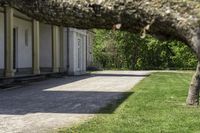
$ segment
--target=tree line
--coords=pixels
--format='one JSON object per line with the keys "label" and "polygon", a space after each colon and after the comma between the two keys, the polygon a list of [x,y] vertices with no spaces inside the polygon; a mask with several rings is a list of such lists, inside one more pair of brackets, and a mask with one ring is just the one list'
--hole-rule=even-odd
{"label": "tree line", "polygon": [[175,40],[165,41],[160,41],[149,35],[142,39],[140,35],[122,31],[104,30],[94,30],[96,34],[95,35],[95,42],[93,46],[94,61],[94,65],[100,67],[104,69],[112,69],[135,70],[142,70],[177,69],[185,69],[190,70],[195,68],[197,64],[197,61],[195,56],[189,48],[181,42]]}

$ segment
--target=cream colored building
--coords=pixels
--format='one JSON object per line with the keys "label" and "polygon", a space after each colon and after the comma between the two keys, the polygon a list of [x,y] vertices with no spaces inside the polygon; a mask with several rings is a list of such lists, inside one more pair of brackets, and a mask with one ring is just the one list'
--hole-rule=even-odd
{"label": "cream colored building", "polygon": [[10,7],[0,7],[0,77],[14,77],[20,75],[36,75],[44,73],[67,73],[70,75],[78,75],[86,73],[86,67],[91,64],[92,60],[92,53],[93,33],[87,30],[82,30],[54,25],[45,24],[33,19]]}

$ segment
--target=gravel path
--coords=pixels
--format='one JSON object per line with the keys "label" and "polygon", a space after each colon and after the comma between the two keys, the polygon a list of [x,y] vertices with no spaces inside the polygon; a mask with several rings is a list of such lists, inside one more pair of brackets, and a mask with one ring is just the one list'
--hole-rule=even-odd
{"label": "gravel path", "polygon": [[0,91],[0,133],[28,133],[55,132],[59,128],[65,127],[69,127],[80,122],[83,122],[91,118],[96,114],[101,113],[113,113],[111,112],[99,112],[98,110],[103,107],[112,102],[118,99],[124,94],[131,94],[131,92],[128,92],[132,87],[148,75],[151,73],[147,71],[103,71],[101,72],[93,73],[92,75],[82,76],[66,77],[48,80],[30,84],[17,89],[3,90]]}

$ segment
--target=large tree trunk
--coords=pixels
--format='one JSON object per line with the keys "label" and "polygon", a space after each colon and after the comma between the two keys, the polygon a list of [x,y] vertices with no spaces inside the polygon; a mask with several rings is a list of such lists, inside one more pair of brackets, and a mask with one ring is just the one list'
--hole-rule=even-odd
{"label": "large tree trunk", "polygon": [[192,79],[192,81],[189,89],[188,96],[186,101],[187,105],[199,105],[199,97],[200,81],[200,62],[198,62],[198,63],[195,74],[194,75]]}
{"label": "large tree trunk", "polygon": [[198,62],[195,74],[194,74],[189,88],[188,95],[186,102],[187,105],[195,105],[193,106],[199,105],[199,98],[200,82],[200,28],[196,28],[193,32],[192,35],[191,44],[193,44],[194,49],[194,53],[196,54],[198,61]]}
{"label": "large tree trunk", "polygon": [[[189,0],[185,1],[181,0],[0,0],[0,6],[11,6],[25,14],[41,22],[51,24],[68,27],[74,27],[84,29],[98,28],[105,29],[112,29],[116,25],[121,24],[121,30],[142,34],[142,38],[147,33],[154,35],[159,38],[169,39],[174,38],[183,42],[189,46],[196,54],[199,60],[200,58],[200,45],[199,41],[200,35],[200,3],[196,0]],[[198,105],[199,81],[200,69],[198,63],[197,71],[193,79],[189,92],[187,100],[187,104],[192,105]]]}

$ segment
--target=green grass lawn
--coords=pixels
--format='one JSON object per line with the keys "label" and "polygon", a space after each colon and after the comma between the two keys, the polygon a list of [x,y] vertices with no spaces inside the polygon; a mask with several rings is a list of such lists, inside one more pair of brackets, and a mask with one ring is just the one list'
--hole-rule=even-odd
{"label": "green grass lawn", "polygon": [[184,104],[187,96],[188,87],[191,80],[192,74],[186,73],[155,73],[138,84],[133,90],[134,93],[119,106],[113,113],[109,114],[101,114],[89,121],[82,124],[69,129],[63,129],[59,132],[86,133],[148,133],[200,133],[200,108],[194,107],[188,107]]}

